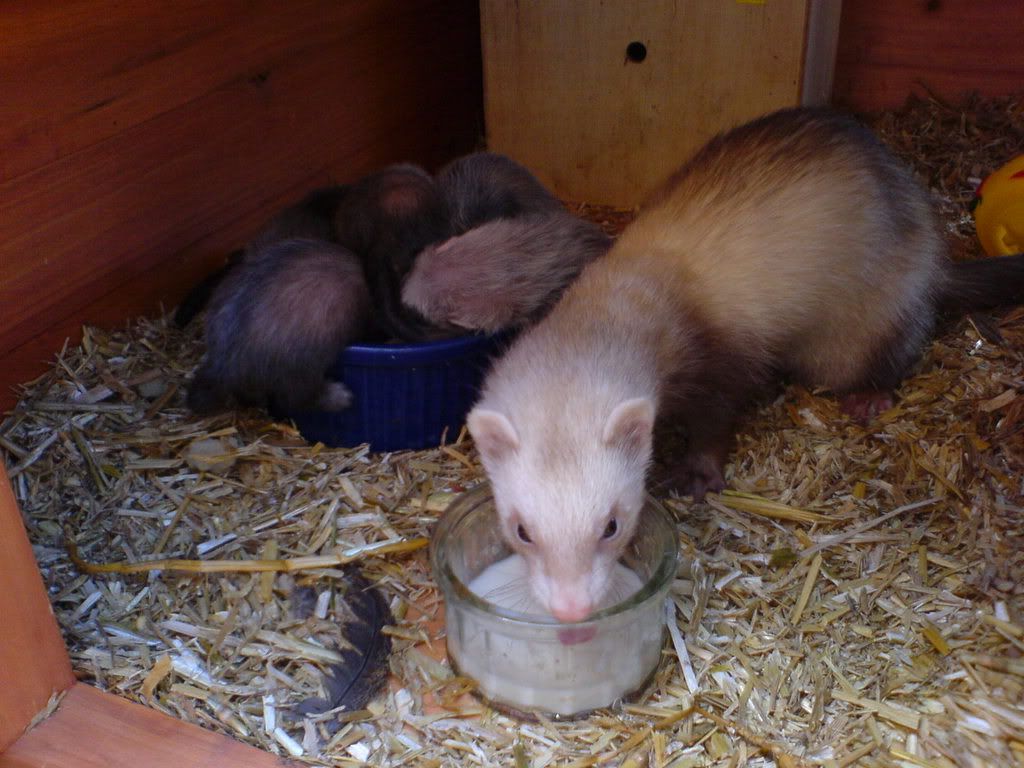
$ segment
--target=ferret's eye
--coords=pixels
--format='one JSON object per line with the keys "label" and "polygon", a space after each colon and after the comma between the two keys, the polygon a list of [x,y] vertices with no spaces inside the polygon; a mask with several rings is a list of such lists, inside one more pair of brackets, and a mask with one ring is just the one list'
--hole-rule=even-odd
{"label": "ferret's eye", "polygon": [[519,539],[524,543],[529,544],[533,542],[529,535],[525,527],[521,523],[517,527],[516,532]]}
{"label": "ferret's eye", "polygon": [[618,531],[618,526],[616,518],[612,517],[608,522],[601,537],[605,540],[609,540],[615,537]]}

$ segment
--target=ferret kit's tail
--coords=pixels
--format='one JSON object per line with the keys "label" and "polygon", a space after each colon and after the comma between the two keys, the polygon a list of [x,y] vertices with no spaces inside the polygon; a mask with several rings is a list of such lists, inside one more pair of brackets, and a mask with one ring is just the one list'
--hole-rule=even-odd
{"label": "ferret kit's tail", "polygon": [[939,310],[944,313],[974,311],[1024,303],[1024,253],[1008,256],[990,257],[952,263],[948,271],[948,278],[937,302]]}

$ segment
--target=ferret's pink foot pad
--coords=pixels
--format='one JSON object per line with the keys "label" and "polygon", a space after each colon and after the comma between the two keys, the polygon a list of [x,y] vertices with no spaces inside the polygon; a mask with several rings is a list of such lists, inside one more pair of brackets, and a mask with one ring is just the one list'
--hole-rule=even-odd
{"label": "ferret's pink foot pad", "polygon": [[890,391],[865,390],[846,394],[841,399],[840,404],[841,410],[862,424],[867,424],[883,412],[893,407],[894,403],[894,394]]}

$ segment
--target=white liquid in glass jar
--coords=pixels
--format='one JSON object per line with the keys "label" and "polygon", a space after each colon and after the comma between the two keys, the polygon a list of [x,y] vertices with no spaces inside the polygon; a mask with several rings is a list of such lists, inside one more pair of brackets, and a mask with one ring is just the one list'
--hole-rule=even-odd
{"label": "white liquid in glass jar", "polygon": [[[551,714],[570,715],[609,705],[641,687],[660,656],[662,638],[661,600],[651,600],[640,612],[633,610],[577,625],[539,624],[510,621],[465,605],[449,606],[448,629],[448,649],[462,673],[474,678],[485,697],[518,709],[536,709]],[[551,620],[530,591],[525,561],[517,554],[490,565],[468,584],[470,590],[483,599],[507,610],[536,616],[538,621]],[[616,564],[609,593],[598,609],[609,608],[636,593],[643,586],[640,577],[626,566]]]}
{"label": "white liquid in glass jar", "polygon": [[[541,617],[552,618],[535,597],[529,585],[526,561],[521,555],[515,554],[494,563],[481,572],[468,586],[471,591],[488,602],[505,609]],[[603,610],[624,600],[640,590],[642,583],[636,573],[620,563],[616,563],[607,593],[595,610]]]}

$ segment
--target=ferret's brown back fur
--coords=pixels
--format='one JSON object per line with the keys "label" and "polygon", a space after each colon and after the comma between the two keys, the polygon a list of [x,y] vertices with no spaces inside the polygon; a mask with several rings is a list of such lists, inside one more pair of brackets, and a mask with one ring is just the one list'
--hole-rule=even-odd
{"label": "ferret's brown back fur", "polygon": [[[845,390],[871,385],[884,371],[877,358],[890,353],[901,376],[908,356],[915,356],[932,326],[932,306],[940,287],[947,254],[929,195],[865,127],[831,113],[797,109],[779,113],[741,127],[712,141],[657,192],[611,253],[608,267],[658,279],[670,294],[698,311],[712,327],[749,353],[787,369],[809,383]],[[879,386],[892,386],[891,377],[881,376]]]}
{"label": "ferret's brown back fur", "polygon": [[524,166],[506,156],[491,152],[476,152],[457,158],[439,171],[437,180],[450,212],[453,234],[460,234],[489,221],[537,213],[564,210],[560,201]]}

